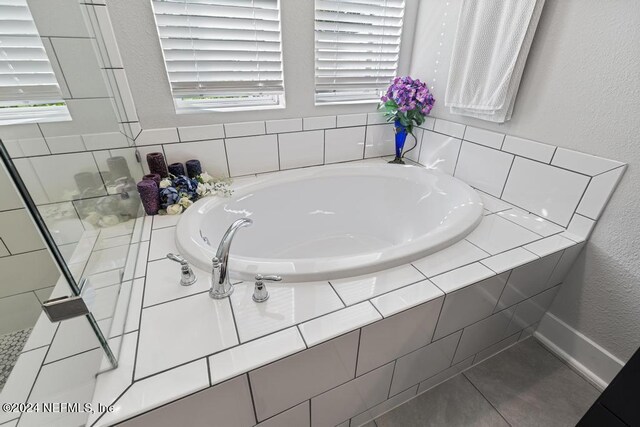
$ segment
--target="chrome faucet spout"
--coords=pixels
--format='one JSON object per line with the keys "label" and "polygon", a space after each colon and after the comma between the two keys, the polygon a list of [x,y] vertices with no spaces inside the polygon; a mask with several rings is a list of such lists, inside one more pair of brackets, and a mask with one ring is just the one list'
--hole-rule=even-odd
{"label": "chrome faucet spout", "polygon": [[212,285],[209,293],[211,298],[220,299],[227,297],[233,292],[233,286],[229,279],[228,266],[228,262],[230,247],[236,232],[241,228],[250,226],[253,222],[250,218],[242,218],[237,220],[228,228],[219,245],[215,256],[212,260]]}

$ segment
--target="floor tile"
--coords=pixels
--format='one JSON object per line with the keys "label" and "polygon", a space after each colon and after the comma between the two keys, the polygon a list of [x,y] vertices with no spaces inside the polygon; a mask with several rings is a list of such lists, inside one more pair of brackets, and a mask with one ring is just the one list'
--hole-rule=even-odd
{"label": "floor tile", "polygon": [[598,391],[533,339],[528,339],[469,370],[466,375],[487,399],[496,407],[509,423],[515,426],[574,426],[599,395]]}
{"label": "floor tile", "polygon": [[485,426],[489,427],[508,426],[502,417],[463,375],[459,375],[423,394],[375,420],[377,427],[413,427],[442,426],[452,427],[459,426]]}
{"label": "floor tile", "polygon": [[372,427],[376,427],[374,421],[364,424],[365,421],[374,419],[376,417],[383,414],[393,408],[415,396],[418,388],[417,385],[402,392],[356,416],[351,419],[351,425],[355,427],[363,425]]}

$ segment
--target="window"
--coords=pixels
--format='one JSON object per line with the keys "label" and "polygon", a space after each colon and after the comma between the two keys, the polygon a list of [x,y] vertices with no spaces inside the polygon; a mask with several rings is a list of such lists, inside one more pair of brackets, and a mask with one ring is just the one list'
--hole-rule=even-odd
{"label": "window", "polygon": [[397,73],[404,13],[404,0],[315,0],[315,94],[316,104],[348,102],[367,102],[378,101],[381,93]]}
{"label": "window", "polygon": [[152,0],[153,7],[169,80],[177,112],[197,112],[205,110],[244,109],[276,107],[283,104],[284,92],[282,63],[279,0]]}
{"label": "window", "polygon": [[60,89],[29,9],[26,0],[0,0],[0,125],[23,123],[71,120],[61,94]]}

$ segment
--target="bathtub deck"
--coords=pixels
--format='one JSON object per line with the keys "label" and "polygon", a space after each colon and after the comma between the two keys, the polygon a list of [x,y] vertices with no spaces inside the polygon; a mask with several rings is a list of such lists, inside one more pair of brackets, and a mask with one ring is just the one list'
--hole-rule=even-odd
{"label": "bathtub deck", "polygon": [[[178,286],[179,270],[164,254],[177,251],[174,243],[175,219],[165,217],[145,218],[153,223],[149,242],[143,242],[134,281],[118,369],[99,375],[93,403],[114,404],[115,412],[91,415],[89,425],[109,425],[135,417],[129,423],[162,413],[163,406],[180,398],[229,389],[241,394],[250,388],[251,412],[246,416],[255,421],[302,414],[303,409],[319,417],[322,411],[309,409],[323,403],[325,390],[375,377],[389,384],[380,404],[360,414],[349,414],[347,419],[370,421],[377,411],[411,398],[444,374],[451,376],[530,335],[553,299],[562,279],[586,240],[555,224],[540,219],[492,196],[481,193],[486,209],[482,223],[470,235],[450,248],[403,266],[360,277],[325,282],[269,284],[270,299],[261,305],[252,302],[253,283],[238,283],[231,298],[215,302],[207,296],[210,272],[194,269],[199,281],[191,287]],[[353,366],[344,378],[326,378],[327,386],[290,395],[269,390],[267,377],[282,364],[323,352],[330,345],[353,350]],[[407,357],[439,347],[451,356],[439,370],[419,376],[397,369]],[[406,325],[429,324],[417,335],[405,336]],[[317,375],[326,376],[327,369],[319,366]],[[280,376],[295,376],[288,367]],[[384,331],[393,321],[398,323],[391,331]],[[328,420],[315,419],[312,423],[321,425]],[[136,417],[157,407],[162,409]]]}

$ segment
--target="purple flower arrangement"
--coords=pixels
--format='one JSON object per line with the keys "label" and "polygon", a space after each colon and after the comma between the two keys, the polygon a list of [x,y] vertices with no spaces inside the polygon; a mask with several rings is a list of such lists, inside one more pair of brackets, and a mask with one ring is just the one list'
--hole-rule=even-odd
{"label": "purple flower arrangement", "polygon": [[418,79],[414,79],[409,76],[396,77],[392,82],[387,91],[381,98],[381,102],[378,108],[384,112],[387,121],[402,125],[408,133],[412,133],[413,124],[419,126],[425,122],[425,116],[429,114],[434,105],[435,101],[426,84],[422,82]]}

